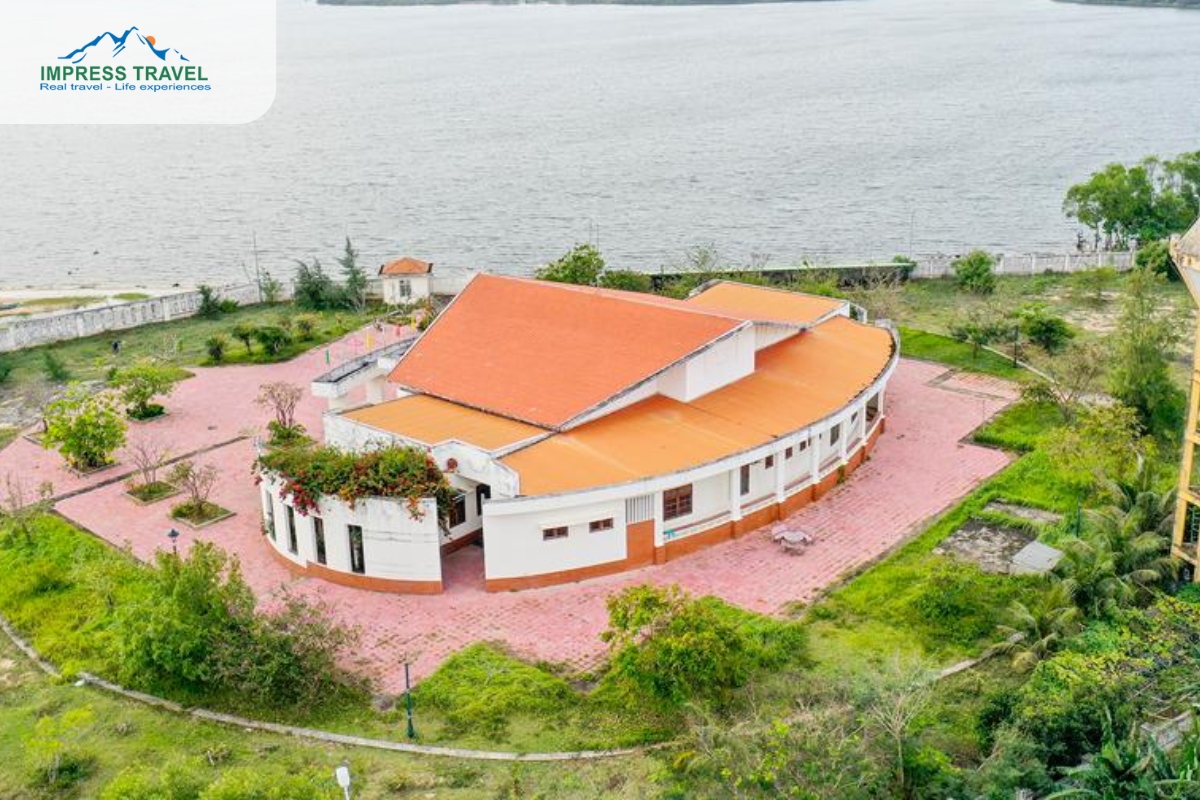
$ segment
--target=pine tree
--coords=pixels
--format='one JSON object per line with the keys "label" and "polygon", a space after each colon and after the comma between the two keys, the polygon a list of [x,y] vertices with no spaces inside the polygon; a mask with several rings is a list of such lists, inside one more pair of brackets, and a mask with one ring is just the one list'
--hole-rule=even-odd
{"label": "pine tree", "polygon": [[358,253],[353,247],[348,236],[345,241],[344,254],[338,259],[344,278],[345,303],[351,308],[360,311],[365,307],[366,301],[367,278],[362,268],[357,265]]}

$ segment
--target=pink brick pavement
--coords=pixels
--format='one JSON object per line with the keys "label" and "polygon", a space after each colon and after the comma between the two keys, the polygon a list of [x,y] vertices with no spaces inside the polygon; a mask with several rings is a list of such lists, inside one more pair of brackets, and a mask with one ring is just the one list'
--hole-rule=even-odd
{"label": "pink brick pavement", "polygon": [[[477,640],[501,641],[522,655],[583,668],[595,664],[604,651],[598,636],[606,621],[605,597],[624,587],[642,582],[677,583],[695,595],[713,594],[752,610],[773,613],[790,601],[810,599],[848,572],[878,557],[1009,462],[1004,453],[961,442],[967,434],[1014,398],[1012,388],[1004,382],[962,374],[946,379],[945,367],[904,359],[890,384],[887,402],[888,428],[870,459],[851,478],[819,502],[766,529],[658,567],[557,587],[498,594],[483,592],[481,551],[471,546],[447,558],[444,568],[446,592],[438,596],[401,596],[357,590],[293,576],[273,559],[261,538],[257,494],[249,473],[253,448],[248,440],[220,447],[198,459],[218,466],[222,475],[212,498],[238,515],[197,533],[182,527],[181,548],[198,538],[214,541],[239,557],[246,579],[262,598],[286,584],[302,594],[324,600],[338,618],[362,629],[358,663],[388,691],[400,689],[404,656],[414,658],[416,677],[427,675],[449,654]],[[216,443],[265,422],[266,414],[249,402],[261,381],[283,379],[303,383],[324,369],[324,356],[316,352],[284,365],[200,370],[168,400],[171,416],[158,423],[181,451]],[[145,558],[167,543],[169,502],[142,508],[123,495],[123,486],[111,484],[59,502],[59,511],[94,533]],[[29,474],[62,475],[54,456],[21,441],[0,452],[0,474],[15,467]],[[770,540],[771,529],[800,528],[814,535],[817,541],[800,556],[785,555]],[[322,402],[307,398],[300,417],[318,436]]]}

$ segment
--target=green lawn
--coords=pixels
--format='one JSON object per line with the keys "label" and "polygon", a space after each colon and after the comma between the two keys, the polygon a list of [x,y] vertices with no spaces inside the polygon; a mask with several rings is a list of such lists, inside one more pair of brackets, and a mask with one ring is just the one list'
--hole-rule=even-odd
{"label": "green lawn", "polygon": [[[223,335],[229,340],[228,353],[234,357],[245,348],[229,334],[232,327],[239,324],[254,326],[277,325],[295,316],[294,309],[288,304],[274,306],[262,305],[242,307],[215,318],[194,317],[103,334],[87,338],[31,348],[0,356],[13,365],[14,369],[0,391],[12,391],[46,385],[45,353],[49,351],[63,363],[71,380],[103,380],[112,367],[127,364],[141,357],[152,356],[182,367],[197,366],[207,362],[206,340],[215,335]],[[370,315],[339,311],[318,313],[320,321],[313,339],[290,346],[274,360],[283,360],[360,327],[370,319]],[[121,354],[113,355],[111,344],[118,339],[121,343]]]}
{"label": "green lawn", "polygon": [[1026,452],[1033,450],[1047,433],[1064,424],[1063,415],[1057,405],[1046,403],[1035,403],[1021,402],[1009,406],[976,431],[973,438],[977,442],[1010,450]]}
{"label": "green lawn", "polygon": [[903,356],[942,363],[961,369],[992,375],[1016,381],[1028,373],[1021,368],[1013,365],[1011,360],[986,350],[975,352],[971,345],[956,341],[947,336],[900,326],[901,352]]}

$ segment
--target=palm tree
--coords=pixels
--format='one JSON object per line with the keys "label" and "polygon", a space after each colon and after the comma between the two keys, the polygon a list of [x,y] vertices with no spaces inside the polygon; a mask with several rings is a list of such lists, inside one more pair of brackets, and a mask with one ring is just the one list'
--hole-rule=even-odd
{"label": "palm tree", "polygon": [[1110,716],[1106,723],[1102,748],[1083,764],[1067,771],[1065,782],[1069,787],[1047,796],[1046,800],[1059,800],[1063,798],[1100,798],[1104,800],[1157,800],[1193,798],[1200,797],[1200,730],[1194,722],[1192,731],[1184,737],[1173,756],[1164,751],[1152,738],[1141,735],[1136,727],[1130,728],[1128,734],[1120,739],[1113,734]]}
{"label": "palm tree", "polygon": [[1009,606],[1007,623],[997,626],[997,630],[1005,637],[1003,641],[989,648],[988,654],[1009,654],[1014,670],[1026,672],[1057,650],[1061,643],[1078,629],[1080,613],[1071,594],[1072,586],[1064,580],[1052,584],[1038,598],[1028,604],[1016,600]]}
{"label": "palm tree", "polygon": [[1148,588],[1173,576],[1179,565],[1170,555],[1169,538],[1160,530],[1164,524],[1169,525],[1170,517],[1158,516],[1158,509],[1164,497],[1152,492],[1139,493],[1135,506],[1125,511],[1113,507],[1090,514],[1093,530],[1093,538],[1099,540],[1112,555],[1115,576],[1124,588],[1124,592],[1130,600],[1144,599]]}
{"label": "palm tree", "polygon": [[1167,492],[1158,491],[1156,487],[1157,476],[1151,463],[1139,454],[1135,471],[1128,479],[1105,479],[1102,483],[1102,489],[1110,504],[1099,513],[1133,515],[1131,520],[1139,530],[1157,532],[1165,535],[1170,533],[1175,509],[1176,489],[1172,486]]}

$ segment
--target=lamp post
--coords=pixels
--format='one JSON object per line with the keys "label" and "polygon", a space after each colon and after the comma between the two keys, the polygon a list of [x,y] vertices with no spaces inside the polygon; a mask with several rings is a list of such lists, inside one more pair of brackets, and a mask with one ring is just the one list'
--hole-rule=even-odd
{"label": "lamp post", "polygon": [[335,769],[335,778],[339,786],[343,791],[345,800],[350,800],[351,796],[350,790],[351,782],[351,775],[347,764],[344,762]]}
{"label": "lamp post", "polygon": [[180,532],[172,526],[167,535],[171,542],[172,550],[174,555],[178,555],[177,546],[177,540],[180,536]]}
{"label": "lamp post", "polygon": [[406,661],[404,665],[406,690],[405,697],[407,724],[406,734],[409,739],[414,739],[416,735],[413,719],[413,706],[411,693],[410,670],[409,662]]}

